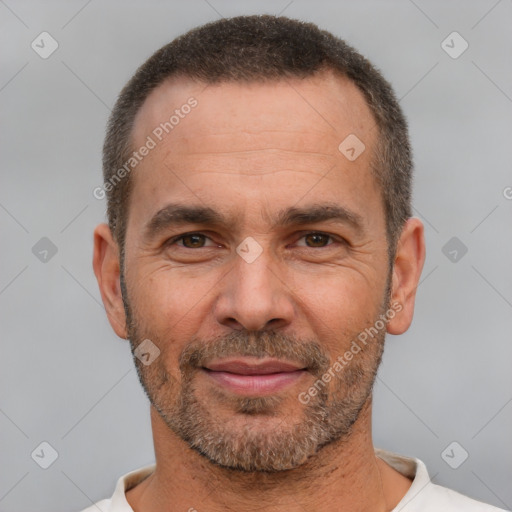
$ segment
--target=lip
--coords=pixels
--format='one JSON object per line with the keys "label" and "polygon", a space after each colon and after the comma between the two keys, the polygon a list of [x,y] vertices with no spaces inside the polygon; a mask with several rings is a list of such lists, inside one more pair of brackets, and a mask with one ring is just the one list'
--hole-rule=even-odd
{"label": "lip", "polygon": [[275,393],[295,383],[308,371],[304,368],[296,364],[275,359],[237,358],[210,362],[202,369],[214,382],[236,394],[247,396],[260,396]]}
{"label": "lip", "polygon": [[240,375],[266,375],[274,373],[286,373],[304,369],[303,367],[292,363],[276,359],[238,358],[232,358],[228,359],[224,359],[211,362],[204,366],[207,369],[213,371],[227,372]]}

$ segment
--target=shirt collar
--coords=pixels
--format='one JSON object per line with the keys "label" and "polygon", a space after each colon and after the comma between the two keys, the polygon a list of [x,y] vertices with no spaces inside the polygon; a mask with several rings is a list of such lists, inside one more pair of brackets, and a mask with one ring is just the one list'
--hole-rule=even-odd
{"label": "shirt collar", "polygon": [[133,512],[133,510],[126,499],[126,492],[137,485],[154,472],[157,464],[152,464],[138,469],[124,475],[118,479],[111,502],[110,509],[113,512]]}
{"label": "shirt collar", "polygon": [[[375,454],[400,473],[414,481],[408,491],[392,512],[398,512],[404,508],[411,501],[430,483],[430,478],[425,464],[419,459],[406,457],[387,451],[379,449],[375,449]],[[137,485],[155,471],[156,464],[152,464],[135,470],[124,475],[118,479],[113,496],[111,501],[110,510],[114,512],[133,512],[133,511],[126,499],[126,492]]]}
{"label": "shirt collar", "polygon": [[408,478],[413,480],[409,489],[397,505],[391,512],[398,512],[402,510],[426,488],[431,483],[428,471],[425,465],[420,459],[407,457],[391,452],[379,449],[375,449],[375,454],[400,473]]}

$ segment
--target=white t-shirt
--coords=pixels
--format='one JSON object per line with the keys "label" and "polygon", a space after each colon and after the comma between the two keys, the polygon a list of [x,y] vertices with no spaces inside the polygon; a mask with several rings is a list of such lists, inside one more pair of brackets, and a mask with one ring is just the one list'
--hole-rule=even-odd
{"label": "white t-shirt", "polygon": [[[391,512],[450,512],[454,511],[475,512],[498,512],[503,510],[472,499],[455,491],[432,483],[425,465],[420,459],[404,457],[384,450],[376,449],[375,452],[377,456],[403,475],[413,480],[412,485],[399,503]],[[154,471],[156,466],[154,464],[131,472],[119,478],[112,498],[101,500],[81,512],[133,512],[125,497],[125,492],[140,483]]]}

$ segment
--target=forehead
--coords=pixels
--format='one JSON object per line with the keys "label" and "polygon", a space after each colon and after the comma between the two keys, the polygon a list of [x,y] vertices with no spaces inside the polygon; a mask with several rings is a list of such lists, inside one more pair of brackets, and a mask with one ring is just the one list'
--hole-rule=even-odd
{"label": "forehead", "polygon": [[[166,140],[160,145],[179,153],[185,153],[195,145],[199,139],[215,146],[216,141],[229,137],[233,150],[239,148],[243,150],[259,149],[263,139],[275,132],[273,141],[278,149],[282,141],[279,134],[294,134],[295,143],[286,136],[287,149],[318,150],[331,154],[348,134],[355,133],[368,146],[374,141],[377,132],[373,116],[361,92],[348,78],[326,71],[304,79],[291,79],[258,83],[225,82],[217,84],[205,84],[183,77],[169,78],[151,92],[135,117],[132,139],[136,147],[154,132],[159,133],[162,124],[171,121],[172,126],[170,130],[161,134]],[[197,107],[188,108],[192,98],[197,102]]]}
{"label": "forehead", "polygon": [[[259,211],[262,204],[284,207],[286,203],[293,204],[306,193],[311,200],[352,202],[352,206],[370,204],[378,192],[370,171],[371,149],[376,141],[377,129],[371,112],[360,90],[348,79],[327,72],[303,79],[292,79],[261,83],[227,82],[207,85],[184,78],[169,78],[150,94],[136,116],[132,138],[133,147],[141,147],[150,136],[156,145],[131,174],[133,183],[130,213],[136,206],[136,218],[148,218],[169,202],[202,202],[219,210],[230,211],[241,220],[249,210]],[[339,150],[340,143],[354,134],[367,148],[355,161],[349,161]]]}

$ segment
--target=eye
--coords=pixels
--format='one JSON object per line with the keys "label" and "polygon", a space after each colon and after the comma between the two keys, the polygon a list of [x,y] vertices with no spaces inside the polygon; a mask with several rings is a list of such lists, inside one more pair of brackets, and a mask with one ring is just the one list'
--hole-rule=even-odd
{"label": "eye", "polygon": [[320,248],[325,247],[333,243],[328,243],[329,239],[333,240],[333,237],[324,233],[318,232],[312,232],[303,236],[300,240],[304,239],[306,242],[306,244],[296,244],[302,246],[313,248]]}
{"label": "eye", "polygon": [[[205,242],[210,239],[205,235],[200,233],[187,233],[174,238],[168,241],[167,245],[172,245],[177,244],[178,246],[183,247],[190,249],[196,249],[206,247]],[[176,243],[181,241],[183,244],[178,244]],[[212,243],[210,246],[216,245]]]}
{"label": "eye", "polygon": [[[168,246],[176,245],[188,249],[196,249],[219,246],[203,233],[185,233],[169,240],[166,244]],[[333,242],[337,242],[333,236],[320,232],[310,232],[302,236],[296,245],[309,248],[322,248],[334,245]],[[343,239],[338,241],[338,242],[344,243]],[[304,239],[304,243],[299,242]],[[210,244],[206,245],[209,240]]]}

